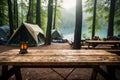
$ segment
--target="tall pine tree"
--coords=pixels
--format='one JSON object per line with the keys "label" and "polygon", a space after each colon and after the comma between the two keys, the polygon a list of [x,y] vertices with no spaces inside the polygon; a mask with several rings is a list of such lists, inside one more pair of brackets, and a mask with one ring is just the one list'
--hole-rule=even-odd
{"label": "tall pine tree", "polygon": [[53,0],[49,0],[48,7],[48,19],[47,26],[46,39],[46,45],[50,45],[51,43],[51,33],[52,25],[52,21],[53,9]]}
{"label": "tall pine tree", "polygon": [[108,32],[107,36],[110,37],[108,36],[113,36],[114,34],[114,22],[115,10],[115,0],[111,0],[110,7],[109,19],[108,26]]}
{"label": "tall pine tree", "polygon": [[82,0],[76,0],[76,24],[74,36],[74,41],[73,48],[76,49],[80,49],[81,47],[81,37],[82,23]]}

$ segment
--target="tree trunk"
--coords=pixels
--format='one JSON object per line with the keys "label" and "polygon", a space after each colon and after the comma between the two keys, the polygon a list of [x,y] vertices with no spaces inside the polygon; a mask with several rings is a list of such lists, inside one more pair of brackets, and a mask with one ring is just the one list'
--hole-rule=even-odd
{"label": "tree trunk", "polygon": [[51,34],[52,22],[53,9],[53,0],[49,0],[48,7],[48,19],[47,26],[46,39],[46,45],[50,45],[51,43]]}
{"label": "tree trunk", "polygon": [[92,29],[92,35],[91,40],[95,35],[95,30],[96,18],[96,8],[97,0],[94,0],[94,4],[93,17],[93,22],[92,26],[93,24]]}
{"label": "tree trunk", "polygon": [[81,47],[81,37],[82,23],[82,0],[76,0],[76,24],[74,36],[74,41],[73,48],[76,49],[80,49]]}
{"label": "tree trunk", "polygon": [[0,26],[2,26],[4,24],[2,19],[4,19],[4,8],[3,5],[0,9],[0,19],[1,17],[0,22]]}
{"label": "tree trunk", "polygon": [[41,0],[37,0],[36,4],[37,2],[36,7],[36,24],[38,24],[41,28],[41,9],[40,11],[41,7]]}
{"label": "tree trunk", "polygon": [[13,26],[14,24],[14,29],[17,29],[18,25],[18,7],[17,0],[14,0],[14,17],[13,15],[14,19],[14,23]]}
{"label": "tree trunk", "polygon": [[33,23],[33,0],[29,0],[29,8],[27,16],[27,22],[29,23]]}
{"label": "tree trunk", "polygon": [[33,23],[34,17],[33,18],[34,14],[34,0],[31,0],[31,4],[30,8],[31,6],[30,17],[30,23]]}
{"label": "tree trunk", "polygon": [[31,0],[29,0],[29,7],[27,15],[27,23],[31,22],[30,21],[30,10]]}
{"label": "tree trunk", "polygon": [[12,9],[12,5],[11,0],[8,0],[8,12],[9,20],[10,32],[10,36],[13,34],[14,30],[13,26],[13,22]]}
{"label": "tree trunk", "polygon": [[57,0],[55,0],[55,4],[54,15],[54,20],[52,21],[54,21],[53,25],[53,29],[57,28],[56,27],[56,17],[57,5]]}
{"label": "tree trunk", "polygon": [[115,0],[111,0],[110,8],[109,19],[108,28],[108,32],[107,37],[113,36],[114,34],[114,21],[115,9]]}

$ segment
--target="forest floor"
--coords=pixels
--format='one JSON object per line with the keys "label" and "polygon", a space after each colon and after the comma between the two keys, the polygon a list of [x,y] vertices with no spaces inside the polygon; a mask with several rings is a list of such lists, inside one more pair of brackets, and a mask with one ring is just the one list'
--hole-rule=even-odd
{"label": "forest floor", "polygon": [[[50,69],[52,68],[22,68],[21,71],[23,80],[65,80],[57,74],[52,70]],[[82,68],[76,68],[76,70],[66,79],[69,80],[90,80],[91,75],[92,71],[92,69],[88,68],[90,69]],[[72,49],[70,45],[67,43],[52,43],[51,45],[47,45],[36,47],[29,47],[29,49],[46,49],[44,50],[51,49],[49,50],[55,49],[59,50],[63,49],[61,50],[65,49],[68,50]],[[54,68],[55,70],[65,77],[66,76],[67,76],[70,71],[72,71],[73,68]],[[10,49],[17,48],[19,47],[4,46],[0,45],[0,51],[4,51]],[[119,74],[120,76],[120,70],[117,70],[116,72],[118,80],[120,80]],[[97,76],[97,80],[104,80],[104,78],[98,74]],[[16,80],[15,77],[16,76],[12,76],[9,80]],[[0,67],[0,76],[1,74],[1,65]],[[104,66],[100,66],[103,67],[105,70],[105,67]]]}

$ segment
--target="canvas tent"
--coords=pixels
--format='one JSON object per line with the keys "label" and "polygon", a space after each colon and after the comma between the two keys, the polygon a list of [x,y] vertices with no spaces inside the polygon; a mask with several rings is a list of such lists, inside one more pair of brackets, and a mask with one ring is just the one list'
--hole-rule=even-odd
{"label": "canvas tent", "polygon": [[53,32],[51,34],[52,42],[57,43],[64,43],[68,42],[67,39],[63,39],[63,37],[60,33],[60,32],[55,29],[51,31]]}
{"label": "canvas tent", "polygon": [[13,34],[10,38],[8,42],[8,44],[12,45],[17,46],[22,42],[27,42],[28,44],[28,46],[36,46],[43,45],[45,42],[45,38],[44,34],[42,30],[38,25],[26,23],[23,23]]}
{"label": "canvas tent", "polygon": [[62,38],[62,36],[59,31],[58,32],[55,28],[53,31],[52,29],[51,38],[53,39],[58,38]]}
{"label": "canvas tent", "polygon": [[8,40],[9,32],[9,26],[5,25],[4,25],[0,27],[0,44],[6,44]]}

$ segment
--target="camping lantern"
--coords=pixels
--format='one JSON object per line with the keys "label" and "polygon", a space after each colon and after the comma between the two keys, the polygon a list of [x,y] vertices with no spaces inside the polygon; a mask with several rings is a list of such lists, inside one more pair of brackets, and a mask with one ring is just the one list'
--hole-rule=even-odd
{"label": "camping lantern", "polygon": [[18,53],[23,54],[24,54],[28,52],[27,50],[28,46],[26,42],[22,42],[20,45],[20,52]]}

